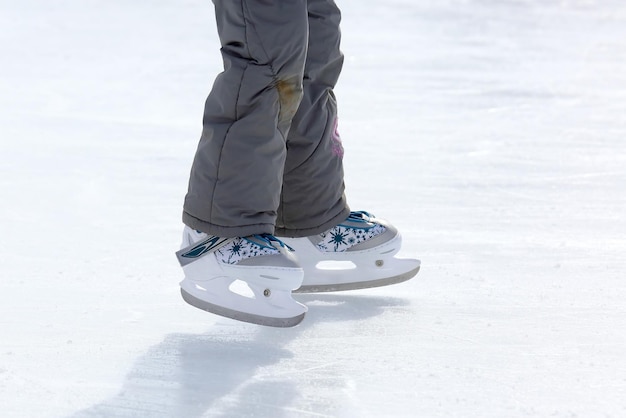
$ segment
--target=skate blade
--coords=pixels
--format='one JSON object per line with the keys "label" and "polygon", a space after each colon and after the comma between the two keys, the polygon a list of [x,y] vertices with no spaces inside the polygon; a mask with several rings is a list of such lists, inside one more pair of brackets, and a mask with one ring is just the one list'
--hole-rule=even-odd
{"label": "skate blade", "polygon": [[408,280],[416,275],[420,269],[420,264],[417,267],[407,272],[395,276],[367,281],[330,284],[306,285],[301,286],[299,289],[293,291],[293,293],[316,293],[341,291],[354,290],[378,287],[400,283]]}
{"label": "skate blade", "polygon": [[259,325],[275,327],[292,327],[297,325],[303,320],[305,313],[289,318],[279,318],[262,316],[248,313],[227,308],[204,301],[194,296],[181,288],[181,294],[185,302],[199,309],[218,315],[240,321]]}

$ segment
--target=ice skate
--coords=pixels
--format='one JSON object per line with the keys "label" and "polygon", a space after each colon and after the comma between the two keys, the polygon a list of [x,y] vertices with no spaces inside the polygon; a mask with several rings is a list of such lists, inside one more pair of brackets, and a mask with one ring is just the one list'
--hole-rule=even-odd
{"label": "ice skate", "polygon": [[294,292],[324,292],[359,289],[389,285],[406,281],[418,273],[421,261],[414,259],[402,259],[393,257],[401,248],[401,237],[396,228],[384,221],[378,219],[366,212],[351,212],[350,216],[342,223],[322,234],[304,238],[284,238],[285,243],[294,248],[299,263],[305,271],[303,285]]}
{"label": "ice skate", "polygon": [[185,278],[180,284],[183,299],[192,306],[219,315],[246,322],[277,327],[287,327],[294,326],[301,322],[307,310],[305,306],[292,299],[291,292],[300,287],[303,279],[303,271],[296,262],[291,250],[281,241],[271,235],[267,234],[236,238],[223,238],[207,235],[185,226],[182,247],[176,254],[185,274]]}

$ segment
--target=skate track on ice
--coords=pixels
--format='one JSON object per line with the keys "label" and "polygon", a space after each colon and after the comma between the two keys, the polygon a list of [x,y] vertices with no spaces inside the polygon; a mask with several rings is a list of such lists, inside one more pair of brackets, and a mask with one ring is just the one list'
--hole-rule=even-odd
{"label": "skate track on ice", "polygon": [[405,237],[404,255],[422,259],[422,271],[410,282],[385,288],[325,295],[297,295],[310,309],[302,325],[293,329],[268,329],[221,319],[185,305],[177,292],[181,273],[174,256],[180,241],[180,212],[190,164],[199,136],[204,99],[221,65],[210,1],[163,2],[0,0],[0,196],[0,403],[3,417],[625,417],[626,409],[626,6],[619,0],[388,0],[342,0],[345,69],[337,89],[349,201],[353,209],[366,209],[397,224]]}

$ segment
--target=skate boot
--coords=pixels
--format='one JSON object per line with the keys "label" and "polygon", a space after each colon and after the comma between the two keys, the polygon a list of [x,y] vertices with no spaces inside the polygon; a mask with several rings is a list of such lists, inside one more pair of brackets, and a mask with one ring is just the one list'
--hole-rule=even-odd
{"label": "skate boot", "polygon": [[420,268],[420,261],[415,259],[402,259],[393,257],[401,248],[401,237],[396,228],[366,212],[352,212],[345,221],[322,234],[303,238],[284,238],[285,243],[294,248],[299,263],[304,270],[303,285],[294,292],[324,292],[359,289],[389,285],[405,281],[416,275]]}
{"label": "skate boot", "polygon": [[189,304],[203,310],[219,315],[246,322],[277,327],[287,327],[294,326],[301,322],[307,310],[305,306],[292,299],[291,292],[300,287],[303,279],[303,271],[297,263],[291,249],[272,235],[266,234],[235,238],[222,238],[209,235],[184,227],[182,249],[175,254],[184,270],[185,278],[180,284],[182,297]]}

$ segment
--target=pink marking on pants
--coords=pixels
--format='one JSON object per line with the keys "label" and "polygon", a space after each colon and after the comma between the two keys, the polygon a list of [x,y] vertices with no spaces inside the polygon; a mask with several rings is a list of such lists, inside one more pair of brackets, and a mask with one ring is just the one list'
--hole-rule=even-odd
{"label": "pink marking on pants", "polygon": [[340,135],[338,131],[338,118],[335,118],[334,124],[333,131],[331,135],[331,142],[332,150],[333,154],[342,159],[344,155],[344,148],[343,148]]}

